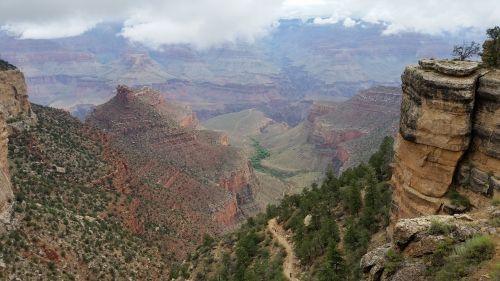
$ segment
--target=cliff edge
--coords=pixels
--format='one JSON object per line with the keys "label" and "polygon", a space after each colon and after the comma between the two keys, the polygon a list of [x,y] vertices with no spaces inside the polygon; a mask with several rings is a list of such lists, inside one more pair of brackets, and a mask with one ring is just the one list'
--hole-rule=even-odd
{"label": "cliff edge", "polygon": [[9,133],[13,130],[21,130],[26,127],[32,125],[36,122],[36,118],[32,111],[28,98],[27,89],[24,76],[17,68],[9,64],[4,61],[0,61],[0,231],[3,229],[2,225],[9,222],[10,218],[11,204],[13,196],[9,172],[9,167],[7,159],[8,155],[8,139]]}

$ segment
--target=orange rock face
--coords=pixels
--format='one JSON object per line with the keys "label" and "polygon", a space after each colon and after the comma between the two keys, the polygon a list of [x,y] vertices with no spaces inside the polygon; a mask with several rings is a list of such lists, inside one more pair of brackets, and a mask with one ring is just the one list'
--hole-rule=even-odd
{"label": "orange rock face", "polygon": [[[452,184],[461,184],[456,181],[457,167],[462,170],[463,178],[468,177],[467,173],[471,173],[470,163],[480,162],[487,166],[488,171],[499,162],[495,159],[484,157],[481,152],[487,145],[480,145],[482,139],[478,139],[477,127],[483,127],[483,122],[488,128],[500,119],[483,109],[481,95],[476,92],[477,84],[483,83],[480,77],[485,72],[478,69],[477,64],[465,62],[424,60],[419,62],[419,66],[408,66],[402,75],[403,93],[399,133],[394,147],[395,153],[392,182],[394,187],[395,219],[406,218],[439,213],[447,200],[445,196]],[[469,166],[463,167],[463,159],[469,159]],[[474,145],[470,145],[473,138]]]}
{"label": "orange rock face", "polygon": [[494,71],[482,76],[486,71],[478,69],[476,64],[467,62],[423,60],[419,62],[421,66],[408,66],[402,76],[403,87],[400,128],[395,145],[394,168],[392,182],[395,189],[393,198],[395,208],[393,215],[397,218],[406,218],[439,213],[447,200],[445,196],[452,185],[459,185],[487,194],[491,192],[500,174],[500,113],[499,109],[500,91],[500,81],[498,72]]}

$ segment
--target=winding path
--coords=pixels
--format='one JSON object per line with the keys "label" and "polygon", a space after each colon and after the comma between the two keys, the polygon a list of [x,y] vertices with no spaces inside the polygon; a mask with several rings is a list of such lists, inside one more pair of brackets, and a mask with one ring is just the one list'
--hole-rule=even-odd
{"label": "winding path", "polygon": [[269,220],[267,227],[268,229],[281,246],[283,246],[286,252],[286,256],[283,265],[283,272],[286,278],[291,281],[301,281],[295,277],[300,273],[296,268],[296,264],[298,264],[298,260],[294,253],[293,248],[291,244],[286,237],[285,232],[281,226],[277,222],[275,218]]}

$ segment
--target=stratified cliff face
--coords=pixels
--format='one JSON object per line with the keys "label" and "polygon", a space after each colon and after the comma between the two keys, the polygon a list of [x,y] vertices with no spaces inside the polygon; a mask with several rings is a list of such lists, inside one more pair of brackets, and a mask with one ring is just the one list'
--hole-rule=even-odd
{"label": "stratified cliff face", "polygon": [[[500,121],[498,100],[500,95],[498,73],[494,71],[486,74],[487,70],[480,70],[476,62],[421,60],[418,66],[408,66],[402,76],[403,97],[401,107],[400,127],[395,146],[395,165],[392,181],[395,188],[394,198],[396,219],[439,213],[447,200],[445,196],[452,184],[462,185],[487,194],[492,191],[489,186],[498,183],[497,177],[500,173],[499,133]],[[457,167],[461,167],[461,176],[456,176]]]}
{"label": "stratified cliff face", "polygon": [[[87,120],[88,123],[102,129],[110,135],[112,144],[124,154],[128,164],[128,171],[138,178],[143,184],[131,193],[138,199],[138,212],[145,225],[155,225],[176,233],[177,240],[168,242],[169,247],[173,247],[185,253],[185,248],[199,239],[203,233],[215,233],[235,225],[246,211],[251,211],[254,205],[252,188],[256,181],[247,159],[239,149],[227,145],[227,137],[218,133],[206,130],[197,130],[198,122],[196,117],[188,108],[166,101],[159,93],[148,88],[134,90],[123,86],[119,86],[115,97],[105,104],[97,107]],[[157,232],[147,229],[143,230],[154,237],[159,237]]]}
{"label": "stratified cliff face", "polygon": [[493,70],[481,77],[480,76],[478,88],[476,94],[476,102],[473,120],[472,143],[469,152],[465,158],[461,163],[459,172],[457,176],[457,181],[475,191],[487,195],[491,195],[496,190],[500,190],[500,70]]}
{"label": "stratified cliff face", "polygon": [[8,152],[8,140],[9,130],[16,129],[21,129],[27,125],[31,124],[36,120],[34,114],[32,113],[28,97],[24,76],[19,70],[13,68],[0,69],[0,222],[7,222],[10,217],[11,202],[13,197],[9,173],[9,169],[7,160]]}

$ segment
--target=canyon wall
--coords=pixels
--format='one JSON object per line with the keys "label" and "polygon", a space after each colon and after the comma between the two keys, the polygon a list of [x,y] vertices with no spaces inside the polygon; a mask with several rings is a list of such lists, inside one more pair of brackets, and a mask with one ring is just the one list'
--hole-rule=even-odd
{"label": "canyon wall", "polygon": [[392,181],[394,188],[394,219],[407,218],[443,212],[443,206],[450,204],[446,195],[452,186],[459,186],[481,192],[487,195],[491,194],[495,185],[498,189],[500,170],[500,122],[499,109],[500,85],[499,72],[483,69],[475,62],[468,62],[437,60],[421,60],[418,65],[408,66],[402,76],[403,99],[402,97],[400,126],[395,145],[395,161]]}
{"label": "canyon wall", "polygon": [[[165,99],[158,92],[146,87],[141,89],[132,89],[125,86],[118,86],[115,97],[106,103],[97,107],[87,119],[87,123],[109,134],[111,145],[122,153],[127,162],[127,169],[139,182],[138,187],[131,192],[138,201],[138,218],[143,221],[145,226],[155,225],[176,233],[176,241],[165,241],[171,248],[183,249],[196,241],[205,233],[214,234],[234,227],[247,216],[256,213],[253,192],[258,183],[246,157],[240,149],[230,146],[228,137],[218,132],[198,129],[198,120],[190,108]],[[145,227],[144,232],[152,237],[162,239],[154,229]]]}
{"label": "canyon wall", "polygon": [[9,173],[8,156],[8,139],[9,131],[22,129],[27,126],[31,125],[36,121],[35,116],[32,112],[28,98],[27,90],[24,75],[18,70],[11,66],[10,68],[0,69],[0,223],[4,223],[9,221],[10,217],[11,204],[13,196]]}

